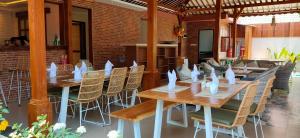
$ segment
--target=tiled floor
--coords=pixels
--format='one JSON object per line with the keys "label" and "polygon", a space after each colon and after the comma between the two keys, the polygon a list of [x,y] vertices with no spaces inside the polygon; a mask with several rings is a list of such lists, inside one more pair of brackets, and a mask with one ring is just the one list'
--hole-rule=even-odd
{"label": "tiled floor", "polygon": [[[287,104],[283,105],[274,104],[270,104],[266,117],[268,121],[263,127],[265,134],[265,138],[300,138],[300,90],[300,78],[293,78],[290,89],[290,92],[286,99]],[[166,114],[165,113],[163,122],[162,137],[167,138],[189,138],[193,137],[194,130],[192,121],[190,119],[188,128],[183,128],[170,125],[167,125],[165,119]],[[105,138],[109,131],[117,128],[117,120],[114,118],[111,126],[101,127],[89,124],[85,124],[87,132],[83,137],[90,138]],[[11,112],[6,118],[10,120],[10,122],[21,122],[26,124],[27,112],[27,105],[24,101],[22,106],[18,107],[15,102],[8,104]],[[153,138],[154,117],[146,119],[141,122],[141,133],[143,138]],[[251,138],[255,138],[253,123],[247,122],[245,129],[247,137]],[[125,124],[125,138],[133,138],[133,128],[131,123],[127,122]],[[67,126],[75,128],[79,126],[78,115],[74,118],[67,118]],[[228,138],[232,136],[222,134],[218,134],[218,138]],[[202,130],[198,135],[198,137],[205,137],[205,132]],[[96,113],[99,112],[91,113],[91,118],[97,118]],[[181,115],[176,113],[174,117],[180,119]],[[54,116],[57,117],[57,115]]]}

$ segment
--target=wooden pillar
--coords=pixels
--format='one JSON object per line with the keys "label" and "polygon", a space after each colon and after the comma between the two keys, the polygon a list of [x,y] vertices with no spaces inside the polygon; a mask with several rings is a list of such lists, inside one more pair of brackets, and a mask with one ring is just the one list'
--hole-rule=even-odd
{"label": "wooden pillar", "polygon": [[213,56],[216,61],[220,60],[219,59],[219,50],[220,34],[220,24],[221,18],[222,6],[223,0],[216,0],[216,8],[215,21],[214,36],[213,52]]}
{"label": "wooden pillar", "polygon": [[72,0],[64,0],[64,16],[65,20],[64,18],[65,23],[64,21],[65,31],[65,37],[66,45],[68,48],[67,52],[68,58],[69,63],[73,63],[73,56],[72,39]]}
{"label": "wooden pillar", "polygon": [[237,18],[234,18],[231,29],[233,30],[231,30],[232,44],[232,57],[235,57],[236,55],[236,44],[237,30]]}
{"label": "wooden pillar", "polygon": [[148,0],[148,3],[147,18],[148,16],[147,25],[148,23],[147,28],[148,31],[147,36],[147,70],[150,72],[146,74],[144,76],[144,82],[146,82],[144,86],[144,89],[150,89],[157,86],[158,85],[159,75],[157,68],[157,1],[155,0]]}
{"label": "wooden pillar", "polygon": [[[178,36],[178,56],[181,57],[183,56],[183,52],[182,54],[183,51],[182,48],[183,42],[183,38],[184,37]],[[182,27],[183,27],[182,20],[183,17],[181,15],[177,15],[178,23],[179,26]]]}
{"label": "wooden pillar", "polygon": [[48,115],[48,119],[51,123],[52,119],[52,108],[51,104],[48,99],[47,92],[47,86],[46,63],[46,57],[45,34],[45,23],[44,0],[28,0],[28,6],[29,24],[30,46],[30,63],[31,85],[31,99],[28,106],[28,121],[29,125],[36,120],[37,116],[44,114]]}

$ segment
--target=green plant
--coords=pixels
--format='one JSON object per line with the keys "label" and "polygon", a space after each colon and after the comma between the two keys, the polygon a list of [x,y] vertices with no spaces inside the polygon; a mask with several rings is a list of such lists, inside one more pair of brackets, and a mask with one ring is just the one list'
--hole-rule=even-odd
{"label": "green plant", "polygon": [[279,53],[278,52],[274,52],[274,58],[277,59],[285,59],[294,63],[299,61],[300,59],[300,54],[296,54],[293,52],[288,51],[285,47],[284,48],[283,47]]}
{"label": "green plant", "polygon": [[9,110],[8,109],[3,107],[3,103],[0,103],[0,122],[1,120],[0,125],[0,132],[5,131],[7,127],[9,124],[9,122],[4,118],[3,114],[8,114],[9,112]]}
{"label": "green plant", "polygon": [[50,125],[49,122],[46,121],[47,117],[47,115],[42,115],[37,117],[37,122],[32,123],[32,127],[30,127],[22,128],[22,124],[14,124],[12,128],[14,129],[14,132],[9,135],[12,138],[25,138],[23,137],[30,138],[79,138],[82,134],[86,132],[85,128],[82,126],[78,128],[76,132],[74,132],[70,129],[65,127],[65,124],[61,123],[58,123],[54,125]]}

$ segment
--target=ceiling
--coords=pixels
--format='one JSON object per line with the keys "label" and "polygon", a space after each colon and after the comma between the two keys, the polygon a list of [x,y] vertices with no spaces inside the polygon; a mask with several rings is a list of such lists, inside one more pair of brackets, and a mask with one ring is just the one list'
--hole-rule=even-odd
{"label": "ceiling", "polygon": [[[224,13],[228,13],[230,15],[234,15],[235,8],[237,10],[243,9],[240,15],[243,16],[255,16],[259,15],[280,14],[289,13],[300,12],[300,0],[223,0],[222,8]],[[201,15],[214,14],[215,12],[216,0],[158,0],[159,9],[166,12],[175,13],[181,14],[185,16],[197,15]],[[146,0],[120,0],[122,1],[142,6],[147,6]]]}

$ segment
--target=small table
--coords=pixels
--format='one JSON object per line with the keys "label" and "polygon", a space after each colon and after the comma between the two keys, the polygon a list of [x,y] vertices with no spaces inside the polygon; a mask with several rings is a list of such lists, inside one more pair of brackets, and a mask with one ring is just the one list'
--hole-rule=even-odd
{"label": "small table", "polygon": [[67,111],[68,103],[69,93],[70,87],[76,86],[80,86],[81,82],[82,81],[76,81],[72,79],[73,77],[74,76],[67,75],[66,76],[53,78],[49,79],[48,80],[48,85],[55,87],[61,87],[63,88],[62,93],[61,104],[60,111],[58,119],[59,124],[60,123],[64,123],[66,124]]}
{"label": "small table", "polygon": [[[177,85],[191,87],[187,89],[179,92],[170,94],[170,93],[161,92],[153,91],[153,89],[147,90],[139,93],[138,96],[140,97],[152,99],[156,99],[157,101],[155,119],[154,136],[152,137],[156,138],[160,138],[161,134],[161,127],[163,115],[163,107],[164,101],[168,101],[172,102],[183,103],[189,104],[200,105],[204,106],[205,122],[206,134],[206,138],[213,138],[212,124],[211,107],[216,108],[220,108],[228,101],[237,94],[243,89],[247,87],[251,82],[249,81],[236,81],[238,82],[236,83],[240,85],[240,87],[228,90],[230,94],[227,98],[223,99],[219,99],[211,97],[203,97],[199,96],[199,93],[201,93],[201,84],[199,83],[187,83],[177,82]],[[226,81],[220,80],[220,84],[224,83]]]}

